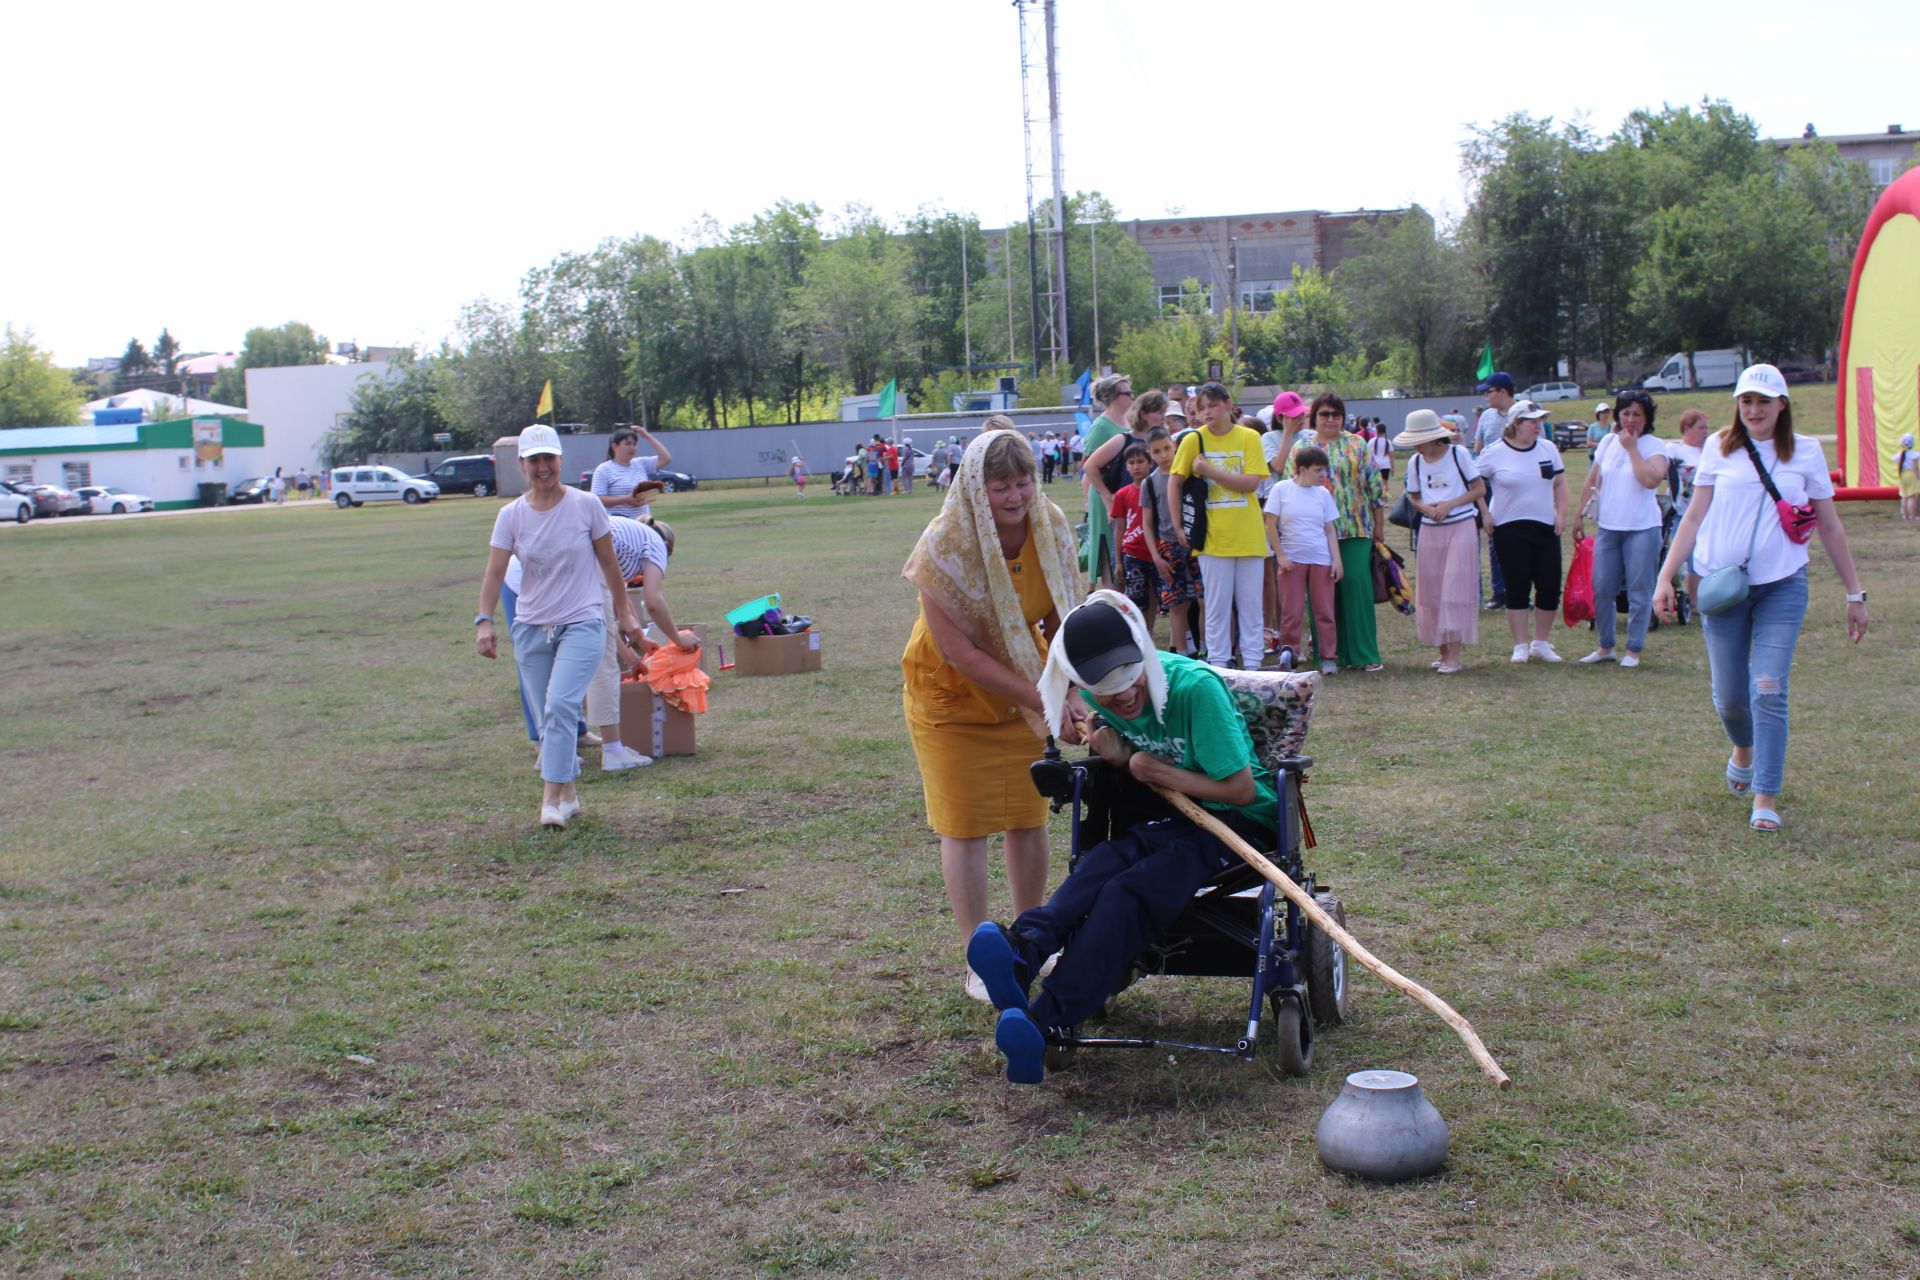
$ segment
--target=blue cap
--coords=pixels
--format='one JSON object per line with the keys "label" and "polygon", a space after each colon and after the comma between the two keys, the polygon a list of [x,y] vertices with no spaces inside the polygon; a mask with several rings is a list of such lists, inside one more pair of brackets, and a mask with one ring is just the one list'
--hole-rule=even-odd
{"label": "blue cap", "polygon": [[1494,373],[1478,386],[1478,391],[1482,393],[1494,389],[1501,389],[1512,393],[1517,385],[1510,374],[1500,371]]}

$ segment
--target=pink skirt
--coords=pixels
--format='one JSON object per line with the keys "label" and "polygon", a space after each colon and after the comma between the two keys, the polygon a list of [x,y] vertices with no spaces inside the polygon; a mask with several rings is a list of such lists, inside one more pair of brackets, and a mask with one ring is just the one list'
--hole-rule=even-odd
{"label": "pink skirt", "polygon": [[1415,604],[1418,638],[1423,645],[1476,644],[1479,609],[1478,590],[1479,530],[1471,519],[1445,525],[1421,526],[1415,568]]}

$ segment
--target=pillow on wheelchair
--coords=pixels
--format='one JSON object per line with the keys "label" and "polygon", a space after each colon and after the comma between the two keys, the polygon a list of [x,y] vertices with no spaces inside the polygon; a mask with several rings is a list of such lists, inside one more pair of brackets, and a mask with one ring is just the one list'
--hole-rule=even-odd
{"label": "pillow on wheelchair", "polygon": [[1245,671],[1215,667],[1250,731],[1256,758],[1268,773],[1276,771],[1284,760],[1301,754],[1321,679],[1318,672]]}

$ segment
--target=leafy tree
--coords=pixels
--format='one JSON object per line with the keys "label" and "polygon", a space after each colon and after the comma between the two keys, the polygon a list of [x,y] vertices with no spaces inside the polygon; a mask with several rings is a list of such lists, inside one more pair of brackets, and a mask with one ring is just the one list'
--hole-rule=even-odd
{"label": "leafy tree", "polygon": [[1791,149],[1785,158],[1783,178],[1786,189],[1811,211],[1820,243],[1816,349],[1838,350],[1845,299],[1850,284],[1854,255],[1877,196],[1865,164],[1841,160],[1836,146],[1824,139]]}
{"label": "leafy tree", "polygon": [[1573,354],[1571,317],[1581,300],[1570,296],[1569,260],[1574,256],[1574,237],[1569,224],[1566,175],[1573,150],[1591,141],[1577,125],[1555,131],[1551,119],[1537,119],[1523,112],[1509,116],[1488,129],[1479,129],[1464,147],[1464,167],[1475,188],[1466,223],[1479,243],[1488,329],[1505,365],[1526,372],[1551,370],[1560,356]]}
{"label": "leafy tree", "polygon": [[181,349],[180,344],[164,326],[152,349],[152,360],[166,378],[171,379],[176,376]]}
{"label": "leafy tree", "polygon": [[[1069,362],[1079,370],[1098,363],[1094,349],[1093,307],[1096,239],[1100,333],[1103,344],[1117,355],[1115,335],[1151,324],[1159,316],[1158,291],[1153,281],[1151,262],[1144,250],[1116,225],[1115,209],[1099,192],[1079,192],[1065,204],[1068,312]],[[1034,274],[1045,279],[1045,246],[1035,240],[1040,257],[1037,272],[1029,274],[1028,224],[1022,221],[1009,229],[1006,242],[1014,255],[1011,286],[1016,323],[1016,344],[1030,360],[1030,303]],[[1005,263],[995,263],[988,307],[1003,315],[1008,287]],[[1044,233],[1051,211],[1049,204],[1039,210],[1037,230]],[[1089,223],[1101,227],[1090,235]]]}
{"label": "leafy tree", "polygon": [[0,343],[0,429],[23,427],[72,424],[78,422],[84,402],[83,392],[71,374],[57,366],[50,355],[37,347],[30,330],[16,330],[9,324]]}
{"label": "leafy tree", "polygon": [[907,279],[908,251],[883,222],[862,206],[850,206],[838,237],[829,241],[814,259],[802,292],[806,311],[813,328],[816,350],[843,369],[856,395],[869,394],[887,377],[906,371],[910,343],[925,303],[913,294]]}
{"label": "leafy tree", "polygon": [[1292,287],[1276,299],[1274,313],[1280,325],[1284,351],[1291,366],[1296,369],[1317,369],[1354,347],[1355,335],[1345,298],[1334,288],[1332,278],[1316,268],[1302,269],[1297,263],[1292,269]]}
{"label": "leafy tree", "polygon": [[152,367],[152,361],[146,349],[137,337],[130,339],[120,362],[120,372],[123,378],[133,378],[149,372]]}
{"label": "leafy tree", "polygon": [[[1356,255],[1340,267],[1338,283],[1368,341],[1380,348],[1402,346],[1410,356],[1407,378],[1422,391],[1440,385],[1442,371],[1453,372],[1459,351],[1466,345],[1478,287],[1460,245],[1439,233],[1431,216],[1417,204],[1391,224],[1376,224],[1360,231]],[[1316,369],[1331,361],[1317,360],[1304,367]]]}
{"label": "leafy tree", "polygon": [[241,351],[234,365],[220,371],[211,391],[213,399],[220,403],[245,407],[245,371],[251,368],[283,367],[324,363],[327,352],[327,340],[303,323],[291,321],[272,328],[258,327],[247,330]]}
{"label": "leafy tree", "polygon": [[[339,428],[328,434],[325,451],[328,466],[360,460],[374,453],[427,452],[435,448],[433,435],[450,430],[441,410],[439,387],[431,361],[417,361],[410,352],[401,354],[390,366],[385,377],[367,376],[354,387],[351,409]],[[483,440],[471,430],[453,432],[460,448],[485,447],[493,438]]]}
{"label": "leafy tree", "polygon": [[1113,345],[1113,364],[1116,370],[1130,376],[1139,390],[1195,380],[1204,372],[1211,334],[1197,315],[1177,313],[1146,325],[1126,327]]}

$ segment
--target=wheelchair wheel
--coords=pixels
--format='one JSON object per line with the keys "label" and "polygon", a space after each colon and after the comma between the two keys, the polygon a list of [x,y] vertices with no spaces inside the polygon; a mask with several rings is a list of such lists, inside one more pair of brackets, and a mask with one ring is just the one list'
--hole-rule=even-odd
{"label": "wheelchair wheel", "polygon": [[[1305,962],[1309,1008],[1316,1025],[1324,1027],[1340,1025],[1346,1021],[1348,1013],[1348,961],[1345,951],[1326,933],[1307,920],[1306,925]],[[1315,894],[1315,902],[1341,925],[1345,926],[1344,909],[1340,899],[1328,892],[1321,891]]]}
{"label": "wheelchair wheel", "polygon": [[1310,1029],[1306,1023],[1299,1002],[1276,995],[1271,996],[1277,1040],[1277,1051],[1280,1068],[1287,1076],[1304,1077],[1310,1073],[1313,1046]]}

